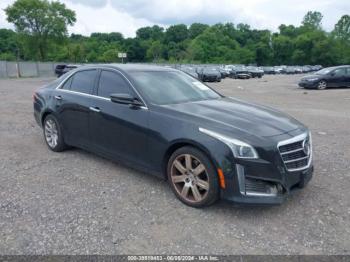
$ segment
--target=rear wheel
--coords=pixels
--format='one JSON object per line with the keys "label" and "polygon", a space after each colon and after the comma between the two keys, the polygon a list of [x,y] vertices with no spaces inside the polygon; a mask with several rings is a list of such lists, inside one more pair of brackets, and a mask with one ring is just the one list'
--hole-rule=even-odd
{"label": "rear wheel", "polygon": [[169,159],[167,170],[168,180],[171,187],[176,196],[184,203],[193,207],[200,207],[207,206],[215,202],[218,198],[219,191],[217,174],[213,165],[206,155],[200,151],[192,147],[184,147],[175,151]]}
{"label": "rear wheel", "polygon": [[67,147],[63,139],[63,135],[60,124],[55,116],[50,114],[50,115],[46,116],[43,123],[43,129],[45,141],[48,146],[51,150],[55,152],[59,152],[65,150]]}
{"label": "rear wheel", "polygon": [[325,80],[321,80],[321,82],[320,80],[317,86],[317,87],[319,90],[323,90],[327,88],[327,82]]}

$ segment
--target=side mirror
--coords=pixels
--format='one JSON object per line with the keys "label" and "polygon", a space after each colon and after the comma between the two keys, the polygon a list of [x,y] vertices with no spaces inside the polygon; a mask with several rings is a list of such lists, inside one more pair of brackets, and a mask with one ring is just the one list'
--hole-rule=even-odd
{"label": "side mirror", "polygon": [[124,93],[120,93],[118,94],[111,94],[110,97],[111,101],[115,103],[124,104],[126,104],[134,106],[141,106],[144,104],[136,98],[132,96],[129,94]]}

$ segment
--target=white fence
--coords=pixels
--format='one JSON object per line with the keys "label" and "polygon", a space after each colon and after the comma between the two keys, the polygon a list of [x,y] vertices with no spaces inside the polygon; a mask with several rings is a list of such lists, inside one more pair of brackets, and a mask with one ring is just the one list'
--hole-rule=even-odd
{"label": "white fence", "polygon": [[50,77],[55,76],[55,68],[58,63],[48,62],[21,62],[23,61],[18,62],[0,61],[0,78],[7,78],[30,77]]}

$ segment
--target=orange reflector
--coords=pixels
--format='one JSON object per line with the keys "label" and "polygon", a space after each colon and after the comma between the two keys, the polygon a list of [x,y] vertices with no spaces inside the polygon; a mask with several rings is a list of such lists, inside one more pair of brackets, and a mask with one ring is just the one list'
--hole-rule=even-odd
{"label": "orange reflector", "polygon": [[225,189],[225,180],[224,175],[222,169],[218,168],[217,170],[219,179],[219,184],[222,189]]}

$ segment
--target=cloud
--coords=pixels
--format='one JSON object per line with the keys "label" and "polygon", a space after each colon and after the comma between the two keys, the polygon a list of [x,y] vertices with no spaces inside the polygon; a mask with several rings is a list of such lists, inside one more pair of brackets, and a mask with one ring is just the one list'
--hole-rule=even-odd
{"label": "cloud", "polygon": [[13,0],[1,0],[0,3],[0,28],[9,28],[13,29],[14,28],[12,24],[8,23],[6,19],[6,15],[4,9],[11,4],[12,4]]}
{"label": "cloud", "polygon": [[106,5],[108,2],[108,0],[67,0],[67,1],[72,3],[75,4],[81,4],[92,7],[96,7],[98,8],[106,6]]}
{"label": "cloud", "polygon": [[141,18],[135,18],[126,12],[120,11],[112,7],[108,2],[105,3],[101,0],[97,0],[100,2],[99,6],[92,6],[93,3],[88,4],[87,2],[92,2],[92,0],[80,4],[84,1],[77,1],[67,0],[64,1],[68,8],[72,9],[76,11],[77,18],[77,22],[70,30],[71,33],[75,33],[79,34],[88,35],[94,32],[120,32],[126,37],[134,37],[137,29],[144,26],[152,25],[152,23],[145,19]]}
{"label": "cloud", "polygon": [[213,23],[231,21],[233,17],[239,17],[243,9],[238,5],[233,3],[233,1],[227,0],[216,1],[208,0],[193,0],[189,1],[177,0],[169,0],[165,1],[159,0],[138,0],[132,1],[110,0],[112,6],[118,10],[122,10],[130,14],[135,17],[143,18],[156,23],[168,24],[181,23],[188,24],[194,22]]}

